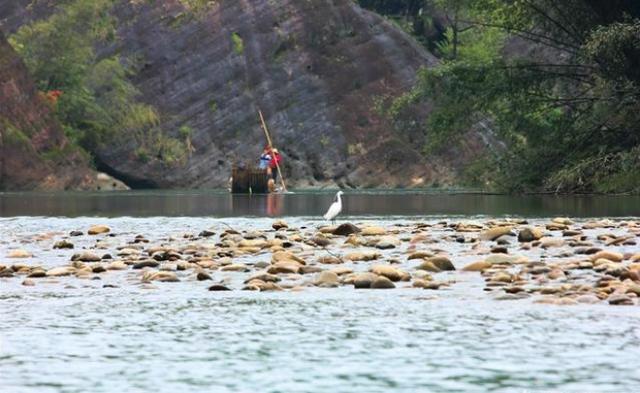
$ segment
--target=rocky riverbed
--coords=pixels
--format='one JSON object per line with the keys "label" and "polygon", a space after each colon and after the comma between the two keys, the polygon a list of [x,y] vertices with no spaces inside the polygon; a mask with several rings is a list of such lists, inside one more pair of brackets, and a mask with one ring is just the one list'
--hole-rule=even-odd
{"label": "rocky riverbed", "polygon": [[280,220],[247,221],[229,224],[216,219],[199,228],[171,226],[159,230],[151,224],[148,231],[103,224],[97,218],[93,224],[52,231],[45,227],[35,231],[16,230],[3,238],[0,247],[0,286],[22,284],[27,292],[30,287],[97,288],[113,288],[131,286],[161,291],[168,286],[189,283],[210,291],[279,291],[300,292],[345,287],[354,290],[394,290],[405,288],[443,296],[468,282],[483,282],[471,288],[477,295],[497,300],[529,301],[564,306],[581,304],[637,305],[640,292],[640,248],[636,245],[640,231],[640,220],[614,219],[573,220],[569,218],[537,219],[483,219],[467,219],[392,221],[377,220],[346,222],[331,226],[316,221],[297,219],[290,223]]}

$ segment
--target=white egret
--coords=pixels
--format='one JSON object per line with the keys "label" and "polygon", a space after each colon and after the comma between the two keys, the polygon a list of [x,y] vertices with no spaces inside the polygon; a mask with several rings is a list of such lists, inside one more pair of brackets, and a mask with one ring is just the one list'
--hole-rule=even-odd
{"label": "white egret", "polygon": [[325,215],[323,216],[325,220],[329,220],[334,221],[335,217],[340,213],[342,209],[342,205],[341,196],[343,193],[342,191],[338,191],[336,195],[336,199],[335,200],[331,205]]}

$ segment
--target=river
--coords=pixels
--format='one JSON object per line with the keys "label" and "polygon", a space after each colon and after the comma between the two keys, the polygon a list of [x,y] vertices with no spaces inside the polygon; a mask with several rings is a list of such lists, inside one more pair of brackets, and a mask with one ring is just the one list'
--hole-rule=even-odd
{"label": "river", "polygon": [[[391,291],[355,290],[350,286],[275,292],[239,291],[209,292],[207,283],[185,279],[175,283],[140,284],[139,278],[128,272],[107,273],[99,279],[48,278],[26,288],[17,277],[0,279],[0,391],[10,393],[83,392],[433,392],[620,392],[637,390],[640,374],[637,366],[640,317],[638,306],[612,306],[603,303],[562,306],[535,303],[531,298],[500,300],[483,291],[484,281],[479,274],[460,274],[456,271],[437,274],[456,283],[437,292],[401,286]],[[0,193],[0,265],[17,262],[3,257],[18,245],[34,254],[21,262],[49,268],[67,263],[74,250],[51,249],[52,242],[75,230],[84,231],[93,224],[109,225],[114,236],[101,238],[106,251],[116,252],[115,245],[142,233],[154,244],[209,229],[218,232],[230,227],[247,231],[269,229],[276,216],[296,228],[314,228],[323,224],[319,218],[331,201],[334,194],[312,192],[270,196],[232,196],[217,192],[146,192],[102,194],[62,193]],[[343,222],[401,228],[423,223],[435,227],[443,221],[479,221],[508,217],[526,218],[533,225],[542,225],[554,216],[573,216],[577,223],[604,217],[617,220],[640,216],[640,200],[636,197],[577,197],[477,195],[391,192],[345,194]],[[465,255],[466,243],[444,243],[458,269],[475,257]],[[95,237],[72,237],[76,250],[96,248]],[[240,289],[244,275],[232,272],[223,277],[230,287]],[[619,252],[639,252],[637,245],[620,246]],[[260,255],[239,258],[248,264],[262,259]],[[521,251],[534,259],[535,251]],[[384,258],[401,254],[392,250]]]}

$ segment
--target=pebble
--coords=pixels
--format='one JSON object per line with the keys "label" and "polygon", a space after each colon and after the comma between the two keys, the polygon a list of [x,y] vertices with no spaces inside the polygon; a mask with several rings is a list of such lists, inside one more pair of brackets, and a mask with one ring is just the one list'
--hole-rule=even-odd
{"label": "pebble", "polygon": [[[254,229],[239,231],[214,228],[202,231],[196,236],[188,233],[162,239],[145,238],[142,234],[128,239],[114,235],[108,227],[97,225],[89,229],[90,234],[106,234],[91,245],[83,244],[68,266],[51,267],[48,271],[29,261],[8,266],[0,265],[0,277],[23,276],[23,285],[30,285],[38,279],[67,284],[67,280],[48,279],[44,277],[75,276],[71,279],[100,280],[99,274],[116,270],[141,269],[142,288],[149,287],[152,281],[180,281],[177,272],[194,269],[190,280],[212,281],[211,271],[231,272],[217,285],[228,290],[239,276],[245,290],[265,291],[302,290],[309,287],[330,288],[349,285],[358,288],[395,288],[400,281],[402,288],[437,289],[456,283],[434,280],[430,273],[449,271],[448,277],[464,280],[477,280],[469,275],[456,275],[452,258],[463,262],[462,272],[480,272],[484,282],[483,290],[492,294],[496,300],[518,300],[536,293],[544,296],[534,301],[558,305],[602,303],[616,305],[635,304],[640,294],[640,254],[632,248],[640,234],[640,223],[607,220],[586,222],[578,226],[563,217],[541,226],[530,226],[522,220],[494,220],[483,223],[459,223],[453,222],[401,224],[386,227],[373,225],[359,227],[350,223],[334,227],[310,227],[291,228],[283,220],[275,220],[267,231]],[[47,256],[55,234],[35,234],[29,248],[43,247],[43,256]],[[32,252],[18,247],[30,240],[7,245],[7,257],[32,258]],[[59,250],[79,247],[64,238],[53,243],[53,248]],[[410,266],[417,266],[410,274],[404,270]],[[101,277],[132,277],[114,274]],[[517,246],[523,255],[514,255]],[[513,244],[516,233],[519,245]],[[69,233],[78,237],[84,233]],[[105,288],[116,285],[107,282]],[[117,256],[118,260],[111,260],[111,255]]]}
{"label": "pebble", "polygon": [[300,267],[300,269],[299,273],[302,274],[309,274],[318,273],[324,270],[321,267],[317,266],[304,266],[304,265]]}
{"label": "pebble", "polygon": [[607,300],[609,304],[614,305],[633,305],[634,303],[632,299],[632,298],[627,295],[623,294],[615,294],[610,296]]}
{"label": "pebble", "polygon": [[395,284],[389,279],[386,277],[382,276],[378,276],[376,279],[371,282],[371,289],[388,289],[395,288]]}
{"label": "pebble", "polygon": [[345,266],[341,266],[333,268],[329,271],[333,272],[339,276],[347,275],[353,273],[353,269],[350,268]]}
{"label": "pebble", "polygon": [[518,242],[530,242],[541,239],[544,234],[543,230],[539,228],[533,228],[528,227],[521,229],[518,233]]}
{"label": "pebble", "polygon": [[268,268],[268,273],[272,274],[287,273],[291,273],[295,274],[299,273],[302,265],[294,261],[283,261],[281,262],[277,262]]}
{"label": "pebble", "polygon": [[29,251],[22,249],[15,249],[8,252],[7,258],[28,258],[32,257],[32,255]]}
{"label": "pebble", "polygon": [[496,273],[490,277],[489,281],[496,282],[506,283],[510,283],[514,280],[511,274],[504,272],[499,272],[497,273]]}
{"label": "pebble", "polygon": [[144,261],[138,262],[134,264],[133,265],[133,269],[142,269],[146,267],[149,267],[154,268],[159,266],[161,264],[157,261],[153,260],[146,260]]}
{"label": "pebble", "polygon": [[441,269],[440,269],[436,266],[431,261],[425,260],[416,267],[417,270],[422,270],[424,271],[436,273],[441,272]]}
{"label": "pebble", "polygon": [[90,227],[87,233],[90,235],[96,235],[100,234],[109,233],[111,230],[108,226],[104,225],[95,225]]}
{"label": "pebble", "polygon": [[479,238],[482,240],[492,241],[502,236],[507,235],[513,235],[512,227],[508,226],[500,226],[496,227],[490,228],[480,233]]}
{"label": "pebble", "polygon": [[367,252],[356,252],[347,254],[344,258],[351,261],[370,261],[375,260],[381,257],[381,254],[377,252],[369,251],[365,251]]}
{"label": "pebble", "polygon": [[[448,257],[440,256],[436,256],[429,258],[424,262],[433,264],[435,267],[441,271],[452,271],[456,270],[453,264],[449,258]],[[422,269],[425,270],[427,269]]]}
{"label": "pebble", "polygon": [[167,271],[148,271],[143,274],[142,281],[143,282],[157,281],[162,282],[176,282],[180,281],[177,276],[176,273]]}
{"label": "pebble", "polygon": [[102,258],[96,254],[92,252],[88,251],[83,251],[83,252],[75,254],[71,257],[71,261],[93,262],[96,262],[101,260]]}
{"label": "pebble", "polygon": [[383,276],[387,278],[392,281],[400,281],[404,275],[397,269],[391,266],[387,265],[375,265],[369,270],[373,273],[379,276]]}
{"label": "pebble", "polygon": [[247,283],[254,280],[259,280],[265,282],[277,282],[281,281],[281,278],[276,275],[267,273],[268,272],[262,272],[249,277],[246,281],[245,279],[245,283]]}
{"label": "pebble", "polygon": [[416,288],[420,288],[424,289],[435,290],[439,289],[443,284],[441,283],[423,279],[417,279],[413,281],[412,286]]}
{"label": "pebble", "polygon": [[576,302],[586,304],[595,304],[600,302],[601,301],[596,295],[590,294],[584,294],[586,295],[581,295],[575,298]]}
{"label": "pebble", "polygon": [[545,237],[540,239],[540,247],[544,248],[544,249],[556,247],[560,247],[564,246],[565,242],[566,241],[562,238],[554,237]]}
{"label": "pebble", "polygon": [[358,274],[354,277],[353,282],[354,288],[358,289],[371,288],[372,283],[376,280],[379,276],[373,273],[361,273],[359,274]]}
{"label": "pebble", "polygon": [[274,230],[286,229],[289,228],[288,224],[283,220],[275,220],[277,221],[273,222],[272,227]]}
{"label": "pebble", "polygon": [[208,230],[202,230],[198,235],[199,237],[203,237],[206,238],[214,236],[216,234],[214,231]]}
{"label": "pebble", "polygon": [[230,291],[231,289],[224,285],[220,284],[214,284],[207,289],[210,291]]}
{"label": "pebble", "polygon": [[332,256],[322,256],[318,258],[318,263],[323,264],[341,264],[342,262],[338,257]]}
{"label": "pebble", "polygon": [[386,240],[380,240],[380,241],[376,243],[375,247],[379,249],[384,250],[396,248],[396,244],[393,242]]}
{"label": "pebble", "polygon": [[53,246],[54,249],[72,249],[74,248],[74,244],[66,240],[63,240],[56,242]]}
{"label": "pebble", "polygon": [[68,276],[74,274],[76,271],[75,267],[67,266],[65,267],[59,267],[53,268],[47,271],[46,275],[50,277]]}
{"label": "pebble", "polygon": [[363,236],[381,236],[386,234],[386,230],[384,228],[375,226],[371,226],[367,227],[363,227],[360,233]]}
{"label": "pebble", "polygon": [[339,276],[335,272],[329,271],[321,271],[317,276],[313,285],[326,288],[333,287],[337,287],[339,284]]}
{"label": "pebble", "polygon": [[353,234],[355,234],[361,232],[361,229],[356,226],[356,225],[349,223],[344,223],[333,229],[331,233],[338,236],[347,236]]}
{"label": "pebble", "polygon": [[251,270],[245,265],[243,264],[230,264],[232,265],[227,265],[220,268],[221,271],[242,272],[247,272]]}
{"label": "pebble", "polygon": [[410,254],[407,258],[408,260],[419,259],[424,259],[429,258],[434,256],[435,255],[431,252],[425,251],[418,251]]}
{"label": "pebble", "polygon": [[462,271],[477,272],[490,268],[492,264],[486,261],[478,261],[469,264],[462,268]]}
{"label": "pebble", "polygon": [[126,270],[128,267],[128,265],[122,261],[114,261],[110,263],[106,266],[107,271],[108,270]]}
{"label": "pebble", "polygon": [[196,276],[197,281],[201,281],[212,280],[212,278],[208,273],[204,272],[198,272]]}
{"label": "pebble", "polygon": [[47,272],[43,269],[34,269],[26,276],[29,278],[42,278],[47,276]]}
{"label": "pebble", "polygon": [[603,250],[596,253],[592,255],[590,259],[592,262],[600,259],[604,259],[610,261],[617,262],[621,262],[624,258],[623,254],[615,252]]}

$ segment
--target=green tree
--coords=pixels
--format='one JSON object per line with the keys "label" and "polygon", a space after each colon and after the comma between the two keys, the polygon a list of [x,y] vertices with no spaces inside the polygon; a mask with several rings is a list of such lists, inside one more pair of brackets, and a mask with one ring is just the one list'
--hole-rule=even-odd
{"label": "green tree", "polygon": [[[511,190],[533,190],[545,188],[557,191],[589,191],[610,190],[608,179],[617,178],[617,187],[639,169],[631,158],[640,142],[640,43],[640,3],[631,1],[615,0],[606,3],[593,0],[477,0],[466,2],[443,0],[437,4],[441,12],[455,12],[441,45],[444,57],[440,66],[419,72],[419,83],[413,91],[397,101],[388,112],[394,117],[402,116],[402,108],[410,104],[429,101],[433,109],[425,125],[428,152],[436,151],[447,141],[464,136],[471,129],[480,127],[495,132],[506,145],[507,149],[495,149],[490,168],[494,186]],[[631,182],[618,190],[639,190],[639,184]]]}
{"label": "green tree", "polygon": [[140,93],[129,81],[129,72],[124,65],[125,60],[116,55],[102,58],[97,57],[94,49],[96,45],[107,42],[115,38],[115,22],[109,14],[114,2],[110,0],[96,0],[90,1],[77,0],[66,2],[49,18],[22,27],[10,38],[10,42],[23,58],[41,91],[59,90],[63,93],[56,104],[56,112],[70,138],[88,150],[93,151],[106,142],[133,135],[142,144],[146,131],[158,124],[158,115],[154,108],[138,101]]}

